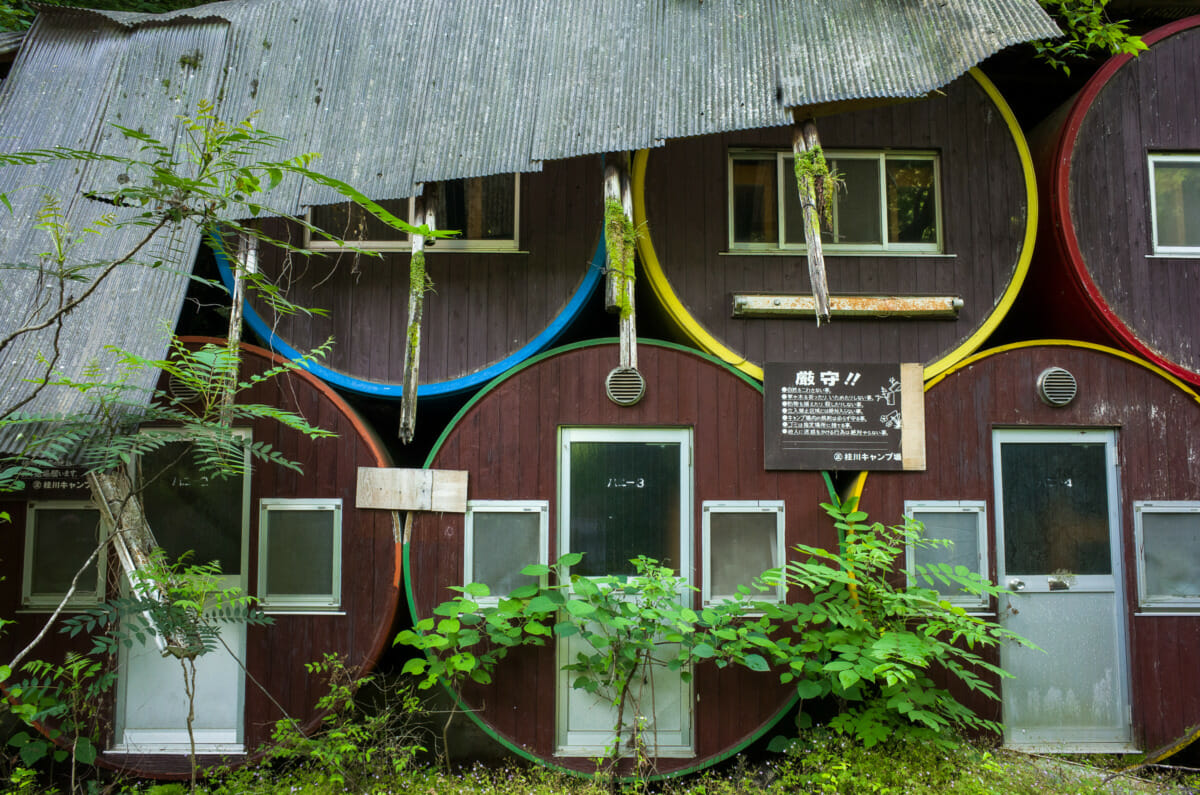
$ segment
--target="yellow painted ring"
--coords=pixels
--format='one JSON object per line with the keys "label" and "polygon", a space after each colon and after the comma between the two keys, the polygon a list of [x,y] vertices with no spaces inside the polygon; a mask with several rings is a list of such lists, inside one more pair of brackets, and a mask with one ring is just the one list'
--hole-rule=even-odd
{"label": "yellow painted ring", "polygon": [[[1027,214],[1024,240],[1013,276],[1000,299],[981,326],[954,350],[924,368],[925,380],[936,377],[976,350],[998,326],[1011,307],[1026,277],[1033,252],[1038,216],[1038,199],[1032,159],[1026,140],[1013,113],[992,82],[976,67],[968,72],[990,97],[1008,126],[1019,155],[1026,187]],[[665,276],[656,254],[650,234],[642,234],[638,240],[638,250],[650,287],[666,311],[694,344],[759,381],[763,378],[763,367],[721,343],[697,321],[679,299]],[[634,221],[637,226],[652,231],[646,217],[644,190],[649,150],[643,149],[635,155],[633,167],[633,189]]]}

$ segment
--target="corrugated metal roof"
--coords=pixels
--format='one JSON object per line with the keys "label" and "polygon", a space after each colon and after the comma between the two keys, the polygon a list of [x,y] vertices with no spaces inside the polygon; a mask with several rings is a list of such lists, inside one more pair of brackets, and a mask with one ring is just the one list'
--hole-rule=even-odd
{"label": "corrugated metal roof", "polygon": [[[258,127],[288,138],[279,156],[311,151],[324,153],[316,167],[379,199],[411,196],[424,181],[539,169],[543,160],[653,146],[673,138],[790,123],[789,108],[859,98],[914,98],[942,86],[988,55],[1012,43],[1058,34],[1035,0],[599,0],[278,0],[229,0],[163,15],[43,8],[0,92],[0,152],[62,146],[117,152],[130,146],[110,125],[143,129],[168,142],[177,139],[175,115],[191,112],[199,99],[215,100],[222,118],[239,120],[258,110]],[[186,285],[182,278],[142,269],[122,269],[104,288],[103,302],[91,302],[70,318],[70,368],[101,355],[99,345],[159,338],[160,323],[173,323]],[[38,209],[40,185],[65,196],[67,216],[78,223],[98,212],[79,192],[112,186],[112,167],[56,164],[0,168],[0,189],[13,199],[15,213],[0,226],[0,262],[30,262],[43,244],[31,230]],[[268,202],[282,214],[341,199],[332,189],[291,181],[277,189]],[[0,327],[10,327],[13,307],[28,307],[37,283],[14,272],[3,276]],[[18,388],[32,352],[46,348],[44,338],[7,352],[0,364],[0,396]],[[183,256],[172,264],[186,269],[198,242],[193,230],[171,242]],[[88,251],[97,260],[117,256],[128,241],[103,238]],[[162,353],[160,342],[138,352]]]}

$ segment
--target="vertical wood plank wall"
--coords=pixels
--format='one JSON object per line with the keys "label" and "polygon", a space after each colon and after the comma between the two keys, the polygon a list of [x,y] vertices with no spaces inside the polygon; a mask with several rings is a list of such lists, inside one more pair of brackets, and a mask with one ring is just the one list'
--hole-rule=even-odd
{"label": "vertical wood plank wall", "polygon": [[[671,347],[643,343],[639,348],[639,366],[647,381],[645,398],[633,407],[619,407],[606,398],[603,378],[618,362],[618,347],[605,344],[565,350],[530,364],[480,397],[450,429],[431,466],[469,471],[469,499],[541,499],[550,501],[551,559],[556,558],[558,438],[559,426],[680,426],[693,428],[695,561],[700,561],[701,505],[704,500],[785,499],[787,542],[836,545],[836,533],[818,504],[829,499],[820,472],[768,472],[763,469],[762,395],[736,374],[706,358]],[[556,670],[553,647],[521,651],[503,663],[492,685],[471,690],[466,698],[484,722],[512,745],[555,763],[582,771],[595,769],[590,759],[554,759]],[[791,699],[792,689],[779,686],[776,673],[756,674],[744,669],[701,666],[695,679],[696,758],[658,760],[659,772],[695,767],[750,738]],[[417,615],[429,616],[434,605],[452,596],[446,586],[463,584],[463,516],[451,514],[416,514],[407,565]]]}
{"label": "vertical wood plank wall", "polygon": [[987,320],[1015,274],[1026,231],[1027,195],[1021,159],[1010,129],[993,101],[974,78],[962,77],[932,99],[818,118],[823,149],[916,149],[940,154],[943,255],[887,256],[849,256],[825,252],[830,294],[933,295],[961,296],[965,303],[956,320],[878,319],[837,318],[817,329],[811,318],[732,318],[732,292],[811,293],[804,255],[729,253],[727,162],[730,147],[790,148],[790,131],[786,128],[739,132],[674,141],[650,152],[645,180],[646,224],[664,275],[685,309],[716,341],[753,362],[806,360],[901,361],[929,363],[953,351]]}
{"label": "vertical wood plank wall", "polygon": [[[977,359],[932,386],[926,394],[926,413],[939,421],[929,424],[927,441],[928,467],[924,472],[870,474],[861,501],[874,520],[891,521],[902,516],[905,500],[986,500],[992,580],[996,578],[992,429],[1005,427],[1116,428],[1117,444],[1125,621],[1130,645],[1134,735],[1141,748],[1151,749],[1178,737],[1200,718],[1200,691],[1194,686],[1195,661],[1200,655],[1200,616],[1137,615],[1136,551],[1134,541],[1133,502],[1144,500],[1200,500],[1200,406],[1193,397],[1162,376],[1128,359],[1080,346],[1039,346],[1017,348]],[[1035,395],[1036,376],[1051,365],[1068,369],[1078,381],[1078,397],[1065,408],[1051,408]],[[978,698],[972,705],[998,718],[998,705]]]}

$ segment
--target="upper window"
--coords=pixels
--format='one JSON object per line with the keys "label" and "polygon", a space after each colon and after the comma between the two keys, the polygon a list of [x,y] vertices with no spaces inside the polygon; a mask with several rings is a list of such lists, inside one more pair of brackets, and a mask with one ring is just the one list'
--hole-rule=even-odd
{"label": "upper window", "polygon": [[[909,252],[915,254],[941,251],[939,168],[938,156],[930,152],[874,151],[829,151],[825,153],[830,169],[838,174],[840,184],[832,212],[832,232],[822,220],[822,247],[831,253]],[[794,158],[790,151],[758,150],[732,150],[729,157],[729,226],[731,250],[762,251],[805,248],[803,221],[794,175]]]}
{"label": "upper window", "polygon": [[81,570],[69,606],[97,604],[103,597],[103,549],[90,563],[86,563],[99,544],[99,511],[88,501],[31,502],[27,510],[23,588],[23,603],[26,607],[53,609],[62,601],[76,575]]}
{"label": "upper window", "polygon": [[[986,513],[986,503],[982,501],[910,501],[905,503],[905,514],[924,524],[924,538],[952,542],[947,546],[909,546],[906,557],[906,567],[910,574],[915,574],[915,566],[935,567],[948,566],[953,570],[961,567],[984,578],[988,576]],[[921,587],[934,589],[950,603],[969,608],[988,608],[990,599],[985,595],[976,595],[964,592],[934,577],[931,582],[922,578],[916,582]]]}
{"label": "upper window", "polygon": [[651,428],[561,428],[559,551],[584,553],[583,559],[572,571],[583,576],[628,575],[636,574],[631,559],[643,555],[669,567],[691,581],[691,436],[689,428]]}
{"label": "upper window", "polygon": [[1183,254],[1193,256],[1200,255],[1200,154],[1150,154],[1149,162],[1153,250],[1155,254]]}
{"label": "upper window", "polygon": [[[702,532],[704,572],[702,595],[705,605],[736,597],[740,586],[750,587],[754,580],[768,570],[784,565],[784,503],[780,501],[724,501],[720,502],[704,502],[702,509]],[[751,598],[757,601],[783,602],[784,590],[782,583],[766,593],[751,589]]]}
{"label": "upper window", "polygon": [[258,585],[259,597],[266,608],[271,610],[322,609],[337,609],[340,605],[341,587],[341,499],[296,499],[270,498],[260,500]]}
{"label": "upper window", "polygon": [[[205,564],[216,561],[223,576],[240,584],[245,570],[246,549],[244,543],[248,524],[249,494],[249,452],[245,453],[243,474],[221,477],[204,472],[196,460],[192,443],[181,435],[179,441],[171,441],[141,455],[135,463],[135,483],[141,493],[145,516],[158,544],[165,550],[170,561],[176,561],[187,552],[186,564]],[[248,431],[235,431],[248,437]]]}
{"label": "upper window", "polygon": [[477,601],[493,603],[522,585],[538,584],[538,579],[520,573],[525,566],[535,563],[548,563],[549,501],[518,501],[468,500],[465,521],[464,581],[487,584],[491,596]]}
{"label": "upper window", "polygon": [[[458,237],[426,242],[431,251],[452,250],[514,251],[518,248],[519,196],[519,174],[501,174],[490,176],[442,181],[439,185],[435,209],[436,227],[441,230],[458,230]],[[411,244],[407,235],[380,222],[351,202],[315,207],[310,212],[310,221],[318,227],[361,248],[383,251],[409,250]],[[382,207],[398,217],[412,220],[414,209],[413,198],[378,202]],[[315,250],[337,250],[341,247],[328,240],[306,236],[307,246]]]}
{"label": "upper window", "polygon": [[1200,502],[1134,502],[1134,512],[1138,575],[1139,604],[1147,608],[1180,608],[1192,611],[1200,608]]}

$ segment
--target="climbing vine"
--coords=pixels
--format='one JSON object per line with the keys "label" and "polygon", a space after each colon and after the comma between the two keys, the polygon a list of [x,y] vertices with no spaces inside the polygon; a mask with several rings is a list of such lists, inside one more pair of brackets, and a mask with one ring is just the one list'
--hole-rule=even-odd
{"label": "climbing vine", "polygon": [[611,270],[618,275],[616,279],[616,301],[620,311],[620,317],[625,320],[632,314],[633,308],[628,287],[634,281],[634,257],[637,239],[637,231],[630,218],[625,214],[623,206],[619,200],[609,198],[605,205],[605,227],[606,247]]}

